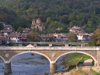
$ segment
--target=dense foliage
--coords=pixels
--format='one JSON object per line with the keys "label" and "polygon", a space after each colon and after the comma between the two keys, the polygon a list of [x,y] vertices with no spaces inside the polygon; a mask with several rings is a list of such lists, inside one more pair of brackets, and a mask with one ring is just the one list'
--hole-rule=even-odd
{"label": "dense foliage", "polygon": [[91,59],[91,57],[84,54],[78,53],[75,53],[67,55],[63,58],[63,66],[64,64],[66,68],[69,68],[73,66],[74,67],[78,66],[78,64],[82,64],[85,60],[90,59]]}
{"label": "dense foliage", "polygon": [[[31,20],[34,19],[38,18],[38,17],[41,18],[42,22],[44,22],[46,26],[46,29],[48,29],[47,32],[68,32],[68,28],[72,27],[72,26],[76,25],[82,27],[86,32],[93,32],[97,27],[100,24],[100,0],[0,0],[0,5],[1,7],[6,7],[7,9],[10,9],[13,10],[15,13],[9,12],[10,15],[8,15],[8,13],[5,12],[5,11],[9,11],[9,10],[5,10],[4,13],[6,13],[6,14],[4,14],[4,17],[5,15],[8,15],[9,18],[11,18],[11,19],[5,18],[1,20],[2,17],[0,17],[0,21],[7,21],[7,23],[13,24],[15,28],[18,28],[18,26],[15,25],[19,25],[23,27],[31,25]],[[56,30],[60,28],[60,30]],[[18,16],[20,17],[18,18]],[[14,19],[12,20],[12,18]],[[13,23],[12,21],[14,21]],[[1,15],[1,13],[0,14]],[[15,14],[15,13],[17,13]],[[4,9],[3,9],[4,10]],[[17,14],[17,15],[16,15]],[[17,17],[16,16],[17,16]],[[50,30],[51,30],[51,31]]]}
{"label": "dense foliage", "polygon": [[38,35],[38,33],[33,31],[31,31],[27,36],[28,39],[26,40],[33,42],[31,41],[37,42],[39,40]]}
{"label": "dense foliage", "polygon": [[0,30],[4,29],[3,28],[3,24],[1,22],[0,24]]}
{"label": "dense foliage", "polygon": [[[24,19],[19,16],[13,11],[6,8],[0,6],[0,22],[4,22],[8,24],[14,25],[13,26],[16,30],[19,26],[23,27],[27,27],[28,22]],[[0,29],[2,29],[1,27]],[[3,23],[0,23],[1,24]]]}
{"label": "dense foliage", "polygon": [[87,42],[89,43],[85,46],[100,46],[100,24],[95,31],[94,31],[91,42]]}
{"label": "dense foliage", "polygon": [[77,41],[77,37],[74,33],[70,32],[67,34],[68,42],[76,42]]}

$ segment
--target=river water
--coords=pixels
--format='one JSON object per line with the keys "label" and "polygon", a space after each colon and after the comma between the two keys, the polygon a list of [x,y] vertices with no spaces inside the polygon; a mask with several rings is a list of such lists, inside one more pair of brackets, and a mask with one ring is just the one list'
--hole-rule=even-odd
{"label": "river water", "polygon": [[[44,75],[45,73],[49,73],[49,61],[44,57],[40,55],[36,54],[32,55],[34,54],[28,53],[24,53],[26,54],[22,54],[15,57],[11,60],[11,63],[12,73],[8,74],[9,75]],[[4,75],[4,64],[2,60],[0,58],[0,75]],[[63,67],[65,66],[61,65],[62,60],[61,62],[60,60],[62,59],[59,59],[59,60],[56,64],[58,68],[56,71],[60,71],[64,70]]]}

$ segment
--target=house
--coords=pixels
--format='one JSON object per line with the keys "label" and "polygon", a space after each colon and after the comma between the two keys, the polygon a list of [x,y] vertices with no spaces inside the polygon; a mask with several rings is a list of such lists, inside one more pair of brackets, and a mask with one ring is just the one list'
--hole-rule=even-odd
{"label": "house", "polygon": [[15,29],[10,25],[5,25],[3,30],[13,31],[14,33]]}
{"label": "house", "polygon": [[32,21],[31,29],[40,30],[38,31],[43,31],[45,29],[45,25],[41,22],[41,19],[37,18],[39,19],[33,20]]}
{"label": "house", "polygon": [[32,30],[28,28],[26,28],[24,29],[23,30],[22,36],[23,35],[26,37]]}
{"label": "house", "polygon": [[8,36],[9,40],[10,38],[11,43],[16,43],[21,42],[21,36],[22,38],[21,33],[15,32],[12,33],[11,32]]}
{"label": "house", "polygon": [[81,28],[77,26],[74,26],[68,30],[71,32],[76,33],[84,33],[84,30]]}
{"label": "house", "polygon": [[1,30],[0,32],[5,36],[7,36],[11,33],[13,32],[9,30]]}
{"label": "house", "polygon": [[10,40],[5,36],[0,36],[0,44],[10,44]]}
{"label": "house", "polygon": [[69,31],[74,33],[77,37],[77,41],[90,41],[92,36],[93,36],[93,33],[88,34],[90,33],[85,33],[85,31],[81,28],[77,26],[73,26],[73,27],[69,29]]}
{"label": "house", "polygon": [[52,34],[57,37],[55,38],[56,42],[64,42],[68,41],[68,39],[66,35],[67,34],[57,33]]}
{"label": "house", "polygon": [[80,41],[90,41],[92,36],[93,36],[93,33],[90,34],[86,33],[79,33],[77,36],[77,40]]}
{"label": "house", "polygon": [[52,36],[52,39],[56,39],[54,38],[56,37],[51,34],[47,34],[45,35],[40,35],[40,42],[49,42],[49,40]]}
{"label": "house", "polygon": [[51,37],[52,37],[54,43],[55,42],[64,42],[68,41],[68,37],[67,39],[66,35],[59,33],[51,33],[53,34],[40,35],[40,42],[49,42]]}
{"label": "house", "polygon": [[0,36],[3,36],[3,34],[4,33],[0,32]]}
{"label": "house", "polygon": [[27,36],[32,30],[29,28],[24,28],[23,30],[22,37],[22,41],[27,41]]}

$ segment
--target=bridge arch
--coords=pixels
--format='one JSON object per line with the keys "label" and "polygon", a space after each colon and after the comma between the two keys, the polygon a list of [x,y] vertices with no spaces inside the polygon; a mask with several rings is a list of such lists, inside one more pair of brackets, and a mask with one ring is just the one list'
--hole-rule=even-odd
{"label": "bridge arch", "polygon": [[9,62],[11,62],[12,59],[16,56],[26,53],[34,53],[44,56],[47,60],[48,58],[49,63],[51,61],[49,57],[48,56],[44,54],[39,52],[33,51],[29,52],[31,51],[24,51],[26,52],[21,52],[16,54],[10,58]]}
{"label": "bridge arch", "polygon": [[98,63],[96,59],[95,60],[95,56],[94,58],[91,54],[85,52],[79,51],[69,51],[71,52],[67,52],[62,54],[56,58],[55,62],[62,56],[72,53],[81,53],[89,56],[93,59],[96,64]]}
{"label": "bridge arch", "polygon": [[5,61],[5,60],[1,55],[0,57],[3,61],[4,63]]}

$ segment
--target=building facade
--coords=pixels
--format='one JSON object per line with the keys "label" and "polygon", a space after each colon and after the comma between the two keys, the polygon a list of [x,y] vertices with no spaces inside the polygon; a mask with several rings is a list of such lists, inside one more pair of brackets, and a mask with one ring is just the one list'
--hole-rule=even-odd
{"label": "building facade", "polygon": [[45,25],[40,21],[42,20],[38,18],[38,19],[32,21],[31,29],[40,30],[38,31],[43,31],[45,29]]}

